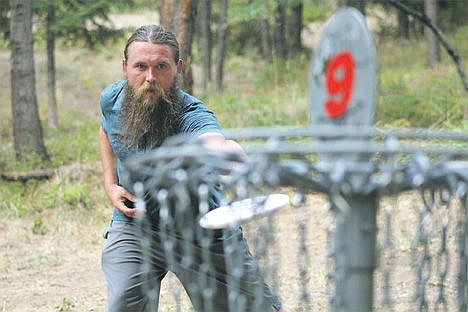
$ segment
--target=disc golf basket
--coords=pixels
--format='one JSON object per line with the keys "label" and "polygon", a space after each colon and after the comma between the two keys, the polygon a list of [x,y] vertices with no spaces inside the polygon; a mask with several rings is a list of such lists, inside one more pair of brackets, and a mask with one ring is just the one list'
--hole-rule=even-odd
{"label": "disc golf basket", "polygon": [[[193,252],[193,227],[197,228],[201,245],[208,244],[204,239],[206,233],[225,230],[241,224],[267,281],[289,311],[467,311],[468,289],[467,272],[468,216],[467,203],[468,181],[468,134],[422,129],[375,129],[372,125],[376,101],[376,70],[374,44],[363,16],[355,9],[348,8],[337,11],[329,20],[314,53],[309,79],[311,124],[307,127],[286,127],[231,129],[224,132],[227,137],[242,141],[249,158],[245,160],[234,154],[218,154],[195,141],[175,139],[147,155],[136,157],[125,163],[130,175],[140,177],[133,186],[141,205],[146,205],[149,217],[141,217],[142,247],[151,225],[150,218],[156,215],[158,231],[177,231],[188,241],[183,249],[174,251],[169,236],[164,243],[167,258],[190,262]],[[241,292],[236,287],[239,265],[236,257],[227,257],[227,273],[232,293],[229,297],[231,311],[243,311]],[[217,293],[202,276],[193,287],[200,287],[207,301]],[[312,225],[311,213],[318,210],[324,213],[318,227]],[[325,209],[309,203],[313,197],[324,197]],[[209,258],[198,270],[210,274]],[[281,243],[286,238],[296,244],[294,248]],[[323,252],[317,256],[314,249],[324,245]],[[219,211],[211,209],[220,205]]]}

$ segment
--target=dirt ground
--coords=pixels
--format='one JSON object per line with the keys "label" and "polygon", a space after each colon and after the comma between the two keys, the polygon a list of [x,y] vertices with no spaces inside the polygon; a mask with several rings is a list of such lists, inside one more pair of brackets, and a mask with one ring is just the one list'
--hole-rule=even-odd
{"label": "dirt ground", "polygon": [[[89,222],[68,221],[58,213],[53,213],[47,220],[49,231],[44,235],[34,234],[32,230],[34,221],[26,218],[14,218],[0,221],[0,308],[0,312],[53,311],[104,311],[106,302],[106,287],[100,261],[102,247],[105,241],[100,235],[107,223]],[[274,222],[278,224],[278,230],[275,236],[281,253],[276,265],[284,278],[278,291],[284,288],[290,294],[299,294],[297,256],[298,244],[296,222],[297,215],[293,207],[288,207],[273,216]],[[310,272],[310,278],[314,284],[312,296],[318,298],[324,287],[325,268],[323,267],[325,242],[323,238],[324,232],[321,226],[324,199],[320,196],[316,196],[314,208],[309,219],[312,223],[309,227],[310,237],[308,243],[313,261]],[[162,285],[160,311],[191,311],[190,305],[185,294],[176,278],[172,275],[168,275]],[[250,233],[269,222],[267,217],[246,226],[245,232],[249,241],[253,241],[255,235]],[[314,305],[321,310],[325,305],[325,300],[314,300]],[[291,296],[282,300],[286,304],[296,301],[297,297]],[[258,248],[255,244],[250,244],[253,249]]]}
{"label": "dirt ground", "polygon": [[[106,287],[100,264],[101,249],[104,243],[101,234],[106,222],[87,221],[83,223],[67,220],[57,212],[48,218],[49,230],[45,235],[33,234],[32,229],[33,221],[28,219],[1,219],[0,224],[0,312],[45,311],[105,311]],[[271,219],[264,217],[245,226],[245,233],[254,253],[265,247],[257,239],[263,226],[274,230],[275,243],[267,247],[267,255],[259,260],[264,268],[273,267],[275,271],[267,276],[290,311],[327,311],[327,237],[325,229],[328,214],[325,213],[326,198],[318,194],[308,196],[306,206],[298,209],[290,206],[278,211]],[[411,311],[416,309],[412,300],[414,294],[416,274],[412,266],[412,243],[418,223],[418,212],[422,201],[414,194],[403,194],[397,198],[382,201],[380,212],[392,208],[392,245],[381,253],[380,267],[375,274],[375,303],[379,302],[383,288],[382,268],[391,267],[391,277],[390,290],[394,306],[388,311]],[[160,311],[191,311],[190,303],[175,277],[170,274],[163,282]],[[456,293],[455,283],[457,267],[456,252],[454,246],[455,234],[452,229],[448,236],[451,243],[449,251],[449,270],[444,291],[453,311]],[[437,252],[437,223],[434,218],[434,246],[432,250],[432,276],[427,285],[427,295],[432,307],[438,294],[437,265],[435,256]],[[307,257],[300,249],[301,235],[299,229],[301,224],[305,225]],[[299,297],[304,289],[310,299],[308,305]],[[299,270],[302,266],[307,269],[307,279],[300,278]],[[382,214],[379,218],[379,227],[386,227],[385,223]],[[455,225],[456,216],[452,215],[451,228]],[[387,309],[376,307],[376,311],[387,311]]]}
{"label": "dirt ground", "polygon": [[1,254],[0,261],[0,311],[104,311],[105,301],[105,285],[103,275],[100,268],[100,250],[104,240],[99,238],[99,233],[104,225],[82,225],[64,220],[56,220],[55,228],[44,235],[34,234],[32,230],[33,220],[25,219],[1,220],[0,227]]}
{"label": "dirt ground", "polygon": [[[68,221],[58,214],[52,214],[47,221],[49,229],[45,235],[34,234],[32,230],[34,221],[30,219],[14,218],[0,221],[0,311],[100,311],[105,311],[106,295],[106,288],[100,260],[102,247],[105,241],[100,235],[106,224],[92,221],[82,223]],[[182,303],[181,312],[189,309],[185,295],[178,282],[173,275],[168,275],[164,281],[161,293],[161,304],[160,311],[176,311],[179,303],[174,300],[174,296],[180,296]],[[289,255],[284,265],[288,267],[296,267],[289,262],[294,262],[293,251],[288,250],[283,253]],[[275,219],[283,217],[289,221],[292,208],[287,208],[276,216]],[[286,230],[279,230],[278,235],[289,239],[292,243],[296,238],[292,235],[284,235]],[[315,240],[311,245],[322,245],[321,241]],[[314,253],[319,252],[320,248],[314,248]],[[319,270],[313,274],[321,274]],[[284,222],[285,226],[290,223]]]}

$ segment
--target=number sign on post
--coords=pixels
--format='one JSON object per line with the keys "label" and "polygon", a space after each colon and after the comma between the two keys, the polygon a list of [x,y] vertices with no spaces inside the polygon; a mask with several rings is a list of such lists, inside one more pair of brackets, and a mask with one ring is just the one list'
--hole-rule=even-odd
{"label": "number sign on post", "polygon": [[[373,299],[373,274],[376,265],[375,260],[376,222],[377,198],[376,194],[364,195],[360,193],[369,181],[367,173],[359,170],[355,163],[360,162],[368,163],[369,153],[365,152],[370,142],[365,130],[370,129],[374,114],[376,95],[376,83],[375,48],[363,15],[357,9],[346,8],[338,11],[332,16],[326,25],[314,53],[310,78],[310,110],[312,126],[325,126],[316,138],[318,143],[327,147],[347,148],[348,152],[334,153],[325,153],[321,155],[322,161],[330,163],[334,171],[330,175],[336,184],[330,187],[330,201],[336,212],[336,227],[334,236],[335,256],[335,299],[332,304],[334,311],[372,311]],[[344,160],[344,167],[337,163]],[[342,171],[347,171],[345,176]]]}
{"label": "number sign on post", "polygon": [[333,15],[325,26],[321,37],[316,47],[312,61],[312,66],[309,78],[310,90],[309,98],[310,112],[310,121],[312,126],[330,126],[331,132],[341,126],[369,128],[373,121],[376,98],[376,78],[375,49],[372,38],[364,17],[359,11],[353,8],[346,8],[338,11]]}
{"label": "number sign on post", "polygon": [[329,97],[324,104],[325,113],[329,118],[334,119],[341,117],[347,110],[350,101],[353,88],[355,66],[353,57],[347,50],[334,56],[328,63],[325,70],[326,87]]}

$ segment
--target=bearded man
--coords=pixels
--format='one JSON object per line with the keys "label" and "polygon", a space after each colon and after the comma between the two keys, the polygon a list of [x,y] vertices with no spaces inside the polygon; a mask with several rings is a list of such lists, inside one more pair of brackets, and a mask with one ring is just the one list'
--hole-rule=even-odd
{"label": "bearded man", "polygon": [[[202,102],[179,89],[177,82],[183,66],[182,61],[179,57],[179,47],[175,35],[165,27],[154,25],[139,27],[129,38],[125,47],[122,65],[125,79],[109,86],[101,93],[100,104],[102,113],[99,139],[105,190],[114,208],[112,219],[103,236],[107,239],[102,254],[102,265],[108,288],[108,300],[107,311],[113,312],[126,311],[157,311],[161,281],[171,268],[182,283],[196,311],[202,312],[247,311],[279,311],[281,305],[265,283],[243,237],[241,228],[221,233],[210,233],[211,245],[202,251],[210,253],[211,263],[210,274],[199,278],[206,270],[201,270],[203,256],[195,255],[195,262],[187,266],[177,262],[169,264],[165,255],[164,242],[158,232],[151,233],[151,263],[144,263],[140,232],[134,219],[136,212],[133,204],[137,199],[124,185],[122,180],[124,173],[123,161],[132,155],[141,154],[157,148],[170,136],[180,134],[199,138],[205,145],[218,151],[243,153],[242,148],[234,141],[225,139],[221,132],[216,116]],[[224,247],[228,241],[238,249],[231,253],[242,259],[236,278],[238,291],[242,295],[233,303],[227,274]],[[199,279],[212,286],[210,295],[201,287],[194,287]],[[197,251],[203,249],[197,241],[191,241]],[[143,274],[143,264],[147,270]]]}

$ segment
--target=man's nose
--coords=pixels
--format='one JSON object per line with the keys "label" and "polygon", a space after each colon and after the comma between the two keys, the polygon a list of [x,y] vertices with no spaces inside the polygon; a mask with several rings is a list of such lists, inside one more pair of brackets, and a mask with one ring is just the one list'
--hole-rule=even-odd
{"label": "man's nose", "polygon": [[146,75],[146,81],[150,83],[151,83],[155,82],[156,78],[156,73],[155,69],[150,67],[151,68],[148,68]]}

